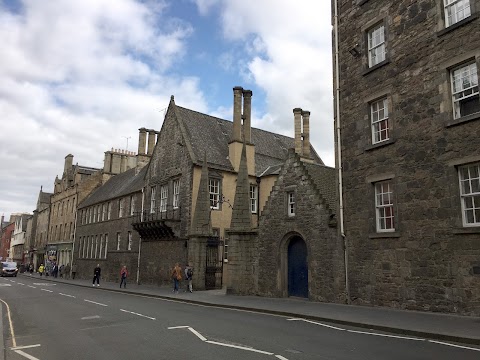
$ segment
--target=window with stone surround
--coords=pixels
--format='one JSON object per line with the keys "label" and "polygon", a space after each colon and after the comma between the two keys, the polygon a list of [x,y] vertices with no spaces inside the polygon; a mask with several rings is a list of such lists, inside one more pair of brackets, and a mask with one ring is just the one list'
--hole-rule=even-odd
{"label": "window with stone surround", "polygon": [[291,192],[287,192],[287,212],[289,217],[291,217],[295,216],[295,194],[292,190]]}
{"label": "window with stone surround", "polygon": [[464,226],[480,226],[480,163],[473,163],[475,164],[470,164],[459,167],[458,171],[459,175],[461,204],[463,223]]}
{"label": "window with stone surround", "polygon": [[103,204],[102,207],[102,221],[105,221],[106,220],[107,204]]}
{"label": "window with stone surround", "polygon": [[451,78],[452,100],[453,106],[454,120],[462,117],[480,112],[480,104],[478,80],[477,65],[475,60],[452,69],[450,72]]}
{"label": "window with stone surround", "polygon": [[120,232],[117,232],[117,245],[116,250],[120,250],[121,242],[121,236]]}
{"label": "window with stone surround", "polygon": [[104,241],[104,237],[102,233],[100,236],[100,241],[99,254],[99,258],[102,258],[103,256],[103,251]]}
{"label": "window with stone surround", "polygon": [[380,63],[386,59],[386,50],[385,31],[385,27],[383,22],[368,30],[367,34],[368,50],[368,64],[370,68]]}
{"label": "window with stone surround", "polygon": [[470,0],[443,0],[444,5],[445,27],[448,27],[470,16],[471,12]]}
{"label": "window with stone surround", "polygon": [[79,258],[83,257],[82,254],[83,238],[85,237],[79,237],[78,255]]}
{"label": "window with stone surround", "polygon": [[107,221],[108,220],[112,219],[111,218],[112,206],[112,202],[109,202],[108,205]]}
{"label": "window with stone surround", "polygon": [[220,207],[219,200],[220,202],[220,180],[218,179],[209,179],[209,193],[210,205],[211,209],[219,209]]}
{"label": "window with stone surround", "polygon": [[376,218],[376,228],[377,232],[391,232],[395,231],[394,203],[392,180],[388,180],[386,181],[382,181],[375,184],[375,196]]}
{"label": "window with stone surround", "polygon": [[388,108],[388,101],[387,97],[370,103],[370,114],[372,134],[372,144],[376,144],[390,139],[389,113]]}
{"label": "window with stone surround", "polygon": [[125,214],[125,198],[121,198],[120,200],[119,198],[119,210],[118,217],[120,218],[124,216]]}
{"label": "window with stone surround", "polygon": [[150,198],[150,213],[155,213],[156,199],[156,187],[154,186],[151,187]]}
{"label": "window with stone surround", "polygon": [[258,191],[258,187],[255,185],[250,184],[250,198],[251,212],[253,213],[257,213],[257,203]]}
{"label": "window with stone surround", "polygon": [[168,194],[168,185],[162,185],[160,189],[160,211],[162,212],[166,212],[167,208]]}
{"label": "window with stone surround", "polygon": [[130,197],[130,216],[134,215],[135,207],[135,197],[136,196],[132,195]]}
{"label": "window with stone surround", "polygon": [[180,179],[179,181],[178,179],[173,181],[173,208],[175,209],[179,207],[179,201],[180,183]]}
{"label": "window with stone surround", "polygon": [[104,256],[105,260],[107,258],[108,246],[108,234],[105,234],[105,243]]}
{"label": "window with stone surround", "polygon": [[130,231],[128,231],[128,239],[127,250],[132,250],[132,235]]}
{"label": "window with stone surround", "polygon": [[101,205],[97,205],[97,213],[98,217],[97,218],[97,222],[100,222],[101,220]]}

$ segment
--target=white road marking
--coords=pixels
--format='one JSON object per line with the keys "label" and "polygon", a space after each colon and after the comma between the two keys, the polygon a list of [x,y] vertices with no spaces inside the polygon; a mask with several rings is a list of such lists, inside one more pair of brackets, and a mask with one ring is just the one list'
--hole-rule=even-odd
{"label": "white road marking", "polygon": [[26,353],[21,350],[15,350],[16,353],[25,357],[30,360],[39,360],[39,359]]}
{"label": "white road marking", "polygon": [[75,298],[75,296],[67,294],[60,293],[58,294],[64,296],[68,297]]}
{"label": "white road marking", "polygon": [[425,339],[419,338],[409,337],[394,335],[385,334],[369,332],[353,330],[345,330],[352,333],[356,333],[369,335],[385,337],[396,338],[409,340],[420,341],[425,341]]}
{"label": "white road marking", "polygon": [[30,348],[36,347],[40,347],[42,345],[38,344],[36,344],[34,345],[19,346],[17,347],[11,348],[11,350],[16,350]]}
{"label": "white road marking", "polygon": [[255,352],[267,355],[274,355],[273,353],[259,350],[252,348],[251,348],[240,346],[229,344],[222,343],[213,341],[209,341],[207,340],[206,342],[211,344],[228,347],[235,348],[243,350]]}
{"label": "white road marking", "polygon": [[172,329],[188,328],[190,327],[188,326],[176,326],[174,327],[168,327],[167,329],[171,330]]}
{"label": "white road marking", "polygon": [[[179,329],[186,328],[195,335],[201,340],[207,343],[221,346],[234,348],[242,350],[254,352],[263,354],[268,355],[274,355],[274,354],[275,353],[260,350],[253,348],[249,347],[230,344],[213,341],[208,340],[196,330],[189,326],[176,326],[174,327],[168,327],[168,329]],[[288,359],[280,355],[275,355],[277,358],[283,360],[288,360]]]}
{"label": "white road marking", "polygon": [[35,288],[37,287],[30,285],[26,285],[31,288]]}
{"label": "white road marking", "polygon": [[105,307],[109,305],[104,304],[89,300],[85,299],[83,300],[86,302],[87,302],[95,304],[102,306],[106,306]]}
{"label": "white road marking", "polygon": [[11,286],[11,284],[0,284],[0,286],[6,287]]}
{"label": "white road marking", "polygon": [[58,284],[52,283],[33,283],[33,285],[44,286],[55,286]]}
{"label": "white road marking", "polygon": [[[12,322],[10,309],[8,303],[1,299],[0,300],[2,302],[6,305],[8,317],[10,328],[12,343],[13,347],[15,347],[17,346],[16,341],[15,334],[13,326],[13,322]],[[1,337],[1,333],[0,335]]]}
{"label": "white road marking", "polygon": [[479,348],[475,348],[463,346],[458,345],[444,342],[432,340],[426,340],[429,342],[444,345],[459,348],[476,351],[480,351],[480,349]]}
{"label": "white road marking", "polygon": [[26,284],[20,283],[17,284],[20,285],[24,285]]}
{"label": "white road marking", "polygon": [[152,320],[156,320],[156,318],[153,318],[148,316],[133,312],[122,309],[120,309],[120,311],[133,314],[138,316],[147,318]]}
{"label": "white road marking", "polygon": [[197,336],[197,337],[203,341],[207,341],[207,339],[202,335],[194,329],[190,327],[188,327],[189,332],[190,331]]}
{"label": "white road marking", "polygon": [[92,316],[82,317],[81,320],[87,320],[100,318],[100,316],[96,315],[94,316]]}
{"label": "white road marking", "polygon": [[333,326],[318,322],[305,319],[298,318],[291,318],[286,320],[291,321],[302,321],[329,328],[341,331],[345,331],[345,329]]}
{"label": "white road marking", "polygon": [[48,292],[54,292],[52,290],[44,289],[40,289],[40,290]]}

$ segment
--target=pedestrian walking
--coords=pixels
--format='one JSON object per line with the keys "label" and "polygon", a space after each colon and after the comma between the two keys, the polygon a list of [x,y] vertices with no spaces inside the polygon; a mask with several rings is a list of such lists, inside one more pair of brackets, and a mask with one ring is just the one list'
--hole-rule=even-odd
{"label": "pedestrian walking", "polygon": [[45,270],[45,268],[43,264],[41,264],[38,269],[38,271],[40,275],[41,276],[42,276]]}
{"label": "pedestrian walking", "polygon": [[172,270],[172,274],[171,275],[173,280],[174,286],[173,292],[176,293],[178,293],[179,288],[181,280],[182,280],[182,273],[181,268],[179,265],[179,263],[176,263]]}
{"label": "pedestrian walking", "polygon": [[60,279],[61,278],[65,277],[64,276],[64,270],[65,266],[62,264],[59,268]]}
{"label": "pedestrian walking", "polygon": [[124,284],[124,288],[126,288],[126,280],[128,275],[128,271],[126,266],[123,266],[120,272],[121,279],[120,286],[121,289],[122,285],[123,284]]}
{"label": "pedestrian walking", "polygon": [[33,263],[30,263],[29,266],[28,270],[29,270],[30,275],[32,275],[34,270],[34,266]]}
{"label": "pedestrian walking", "polygon": [[64,277],[65,279],[69,279],[70,278],[70,274],[71,268],[69,263],[65,266],[64,271]]}
{"label": "pedestrian walking", "polygon": [[54,263],[52,271],[52,274],[54,278],[57,278],[58,274],[58,265],[55,263]]}
{"label": "pedestrian walking", "polygon": [[72,266],[72,279],[75,279],[75,277],[77,270],[77,265],[74,263]]}
{"label": "pedestrian walking", "polygon": [[95,286],[95,280],[97,283],[98,288],[99,286],[99,281],[101,273],[101,269],[99,264],[98,263],[94,270],[94,274],[93,281],[92,285]]}
{"label": "pedestrian walking", "polygon": [[187,287],[186,291],[189,291],[191,294],[193,291],[192,283],[193,273],[193,268],[189,265],[187,264],[184,271],[185,275],[185,279],[187,280]]}

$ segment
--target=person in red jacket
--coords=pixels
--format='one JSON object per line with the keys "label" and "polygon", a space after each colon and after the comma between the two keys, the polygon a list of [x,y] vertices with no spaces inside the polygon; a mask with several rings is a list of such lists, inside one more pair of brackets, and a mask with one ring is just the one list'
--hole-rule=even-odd
{"label": "person in red jacket", "polygon": [[126,279],[128,275],[128,271],[126,266],[123,266],[120,272],[121,279],[120,286],[121,289],[122,285],[123,284],[124,284],[124,288],[126,288]]}

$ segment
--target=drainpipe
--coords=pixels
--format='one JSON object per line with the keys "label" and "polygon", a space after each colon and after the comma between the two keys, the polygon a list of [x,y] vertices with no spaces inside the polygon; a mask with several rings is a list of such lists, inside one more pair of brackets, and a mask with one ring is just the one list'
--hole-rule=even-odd
{"label": "drainpipe", "polygon": [[69,279],[71,278],[72,274],[72,268],[75,251],[76,230],[77,218],[78,211],[77,210],[77,205],[75,209],[74,223],[73,236],[72,255],[70,261],[71,262],[70,269]]}
{"label": "drainpipe", "polygon": [[[139,240],[138,256],[137,263],[137,275],[136,282],[138,286],[139,284],[140,270],[141,250],[141,245],[142,239],[140,235]],[[141,222],[143,221],[144,201],[144,188],[143,186],[141,191],[142,195],[141,208],[140,220]]]}
{"label": "drainpipe", "polygon": [[338,0],[334,0],[334,26],[335,48],[335,95],[336,117],[337,154],[338,160],[338,177],[339,203],[340,231],[344,246],[344,259],[345,283],[347,299],[347,303],[350,304],[350,293],[348,273],[348,245],[344,230],[343,193],[342,168],[341,143],[340,111],[340,102],[339,97],[340,93],[339,74],[339,56],[338,23]]}

